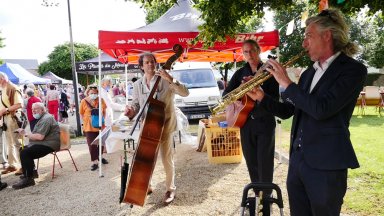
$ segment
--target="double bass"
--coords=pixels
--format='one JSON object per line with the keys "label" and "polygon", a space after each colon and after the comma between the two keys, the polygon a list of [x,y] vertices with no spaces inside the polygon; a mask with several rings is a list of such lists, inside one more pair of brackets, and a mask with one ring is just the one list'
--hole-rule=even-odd
{"label": "double bass", "polygon": [[[161,78],[162,77],[158,76],[145,104],[142,106],[130,134],[131,136],[146,106],[148,106],[146,117],[143,123],[138,142],[138,146],[134,154],[130,171],[129,179],[127,183],[123,202],[141,206],[144,205],[149,185],[155,166],[158,153],[160,140],[162,135],[165,119],[165,103],[154,98],[154,95]],[[170,57],[162,67],[162,69],[170,69],[173,62],[177,60],[181,55],[183,51],[181,45],[177,44],[172,48],[175,54]]]}

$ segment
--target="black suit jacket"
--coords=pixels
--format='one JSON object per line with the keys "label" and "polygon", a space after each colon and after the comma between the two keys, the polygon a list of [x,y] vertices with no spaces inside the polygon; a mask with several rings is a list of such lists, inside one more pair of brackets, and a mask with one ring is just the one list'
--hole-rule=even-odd
{"label": "black suit jacket", "polygon": [[294,115],[291,132],[291,147],[290,152],[292,152],[292,144],[295,139],[298,121],[302,121],[303,134],[302,141],[302,146],[304,154],[304,158],[308,165],[313,168],[327,170],[334,170],[360,167],[350,140],[349,123],[359,94],[363,87],[367,73],[367,68],[362,64],[342,53],[331,63],[331,64],[313,89],[311,93],[308,92],[312,81],[313,67],[309,67],[301,76],[298,85],[294,84],[289,85],[283,94],[283,99],[295,105]]}

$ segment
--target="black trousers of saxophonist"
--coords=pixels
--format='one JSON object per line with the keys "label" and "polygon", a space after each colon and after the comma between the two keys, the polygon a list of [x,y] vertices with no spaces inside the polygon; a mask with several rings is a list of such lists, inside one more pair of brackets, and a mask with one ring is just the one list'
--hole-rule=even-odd
{"label": "black trousers of saxophonist", "polygon": [[255,117],[251,114],[244,125],[240,130],[241,138],[241,142],[243,154],[246,161],[247,166],[251,182],[259,182],[272,183],[273,179],[274,161],[275,139],[275,125],[276,125],[274,117],[271,115],[261,116]]}

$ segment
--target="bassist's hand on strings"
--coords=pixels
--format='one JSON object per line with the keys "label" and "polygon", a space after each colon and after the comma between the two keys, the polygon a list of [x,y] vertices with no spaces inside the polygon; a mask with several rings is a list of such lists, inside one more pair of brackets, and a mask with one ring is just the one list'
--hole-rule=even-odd
{"label": "bassist's hand on strings", "polygon": [[173,79],[173,77],[163,69],[161,69],[157,71],[156,74],[157,75],[158,75],[169,82],[170,83],[172,83]]}

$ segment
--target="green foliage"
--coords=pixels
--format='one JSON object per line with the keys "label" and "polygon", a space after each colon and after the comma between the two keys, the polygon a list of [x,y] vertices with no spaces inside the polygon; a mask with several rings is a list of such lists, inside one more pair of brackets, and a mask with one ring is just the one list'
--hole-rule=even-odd
{"label": "green foliage", "polygon": [[[286,62],[294,56],[303,51],[302,44],[304,37],[305,28],[301,28],[301,14],[307,10],[307,5],[302,1],[298,1],[296,4],[286,8],[286,10],[278,10],[274,11],[275,13],[274,22],[276,27],[279,31],[280,35],[279,56],[279,61],[283,63]],[[311,61],[307,56],[299,59],[293,66],[299,67],[297,66],[305,67],[309,65]],[[288,35],[285,34],[287,30],[288,23],[294,19],[295,21],[295,28],[292,34]],[[309,14],[314,14],[315,8],[314,6],[309,6]],[[272,53],[276,53],[275,49]]]}
{"label": "green foliage", "polygon": [[[74,77],[72,75],[72,68],[70,43],[64,43],[66,44],[59,45],[54,48],[53,52],[48,55],[48,61],[42,63],[39,67],[38,71],[40,75],[42,75],[49,71],[50,71],[63,78],[71,80],[74,80]],[[91,44],[75,43],[74,44],[75,62],[80,62],[92,58],[96,57],[98,54],[98,50],[96,46]],[[85,76],[81,74],[78,74],[79,82],[84,84]]]}
{"label": "green foliage", "polygon": [[[195,7],[199,9],[202,13],[201,17],[205,22],[200,28],[200,34],[198,40],[203,41],[206,47],[211,46],[216,41],[223,41],[226,35],[232,36],[238,32],[238,26],[249,22],[250,18],[259,18],[263,17],[264,13],[263,9],[267,7],[275,11],[286,12],[287,9],[293,5],[293,0],[243,0],[239,1],[227,0],[195,0],[192,2],[196,3]],[[338,4],[338,0],[329,0],[329,6],[338,8],[345,13],[350,14],[355,12],[366,5],[367,5],[371,8],[370,12],[373,13],[383,8],[381,0],[347,0],[342,3]],[[177,2],[177,0],[131,0],[136,2],[141,3],[151,17],[147,18],[147,21],[151,21],[155,20],[155,17],[160,15],[161,11]],[[318,8],[319,0],[309,0],[310,5],[315,8]],[[150,13],[151,7],[159,7],[165,4],[165,8],[156,10],[156,12]]]}
{"label": "green foliage", "polygon": [[201,18],[206,22],[200,26],[200,33],[198,39],[204,42],[206,47],[212,46],[215,41],[224,41],[226,36],[234,36],[235,33],[238,33],[238,26],[245,25],[250,22],[251,18],[261,19],[264,15],[264,8],[268,7],[272,9],[280,8],[284,8],[292,3],[292,1],[272,0],[274,1],[259,1],[245,0],[241,1],[223,0],[201,0],[195,6],[203,12]]}
{"label": "green foliage", "polygon": [[[236,33],[241,32],[253,32],[260,28],[261,24],[261,19],[264,15],[264,9],[268,7],[275,12],[275,17],[274,22],[276,27],[280,32],[280,41],[279,52],[280,62],[286,62],[298,53],[303,50],[302,45],[303,37],[305,29],[300,27],[301,23],[301,15],[305,10],[309,9],[309,17],[318,13],[319,0],[313,0],[307,1],[301,0],[293,2],[281,0],[265,1],[259,0],[255,1],[249,0],[236,1],[228,0],[194,0],[195,5],[202,13],[201,18],[206,22],[199,27],[200,33],[194,42],[202,41],[205,47],[211,47],[215,41],[224,41],[226,36],[232,36]],[[347,1],[338,4],[338,0],[329,0],[329,6],[338,8],[345,13],[351,25],[351,40],[362,46],[362,51],[356,58],[361,61],[378,68],[384,67],[384,36],[383,32],[384,28],[383,15],[381,11],[382,7],[378,1],[361,0]],[[167,11],[178,0],[133,0],[141,4],[147,11],[146,22],[150,23],[154,21]],[[298,66],[305,67],[312,63],[307,56],[298,60],[293,66]],[[287,24],[294,18],[296,28],[291,35],[285,35]],[[359,13],[359,12],[366,4],[370,9]],[[272,52],[276,55],[276,49]]]}
{"label": "green foliage", "polygon": [[[145,1],[143,5],[143,6],[145,9],[147,15],[146,16],[146,23],[149,24],[153,22],[161,16],[170,8],[175,4],[173,3],[175,2],[171,1],[154,0],[150,2]],[[142,2],[137,0],[136,0],[136,2]]]}
{"label": "green foliage", "polygon": [[351,40],[358,44],[361,49],[361,53],[357,57],[358,60],[365,62],[369,65],[375,67],[380,68],[384,67],[384,36],[383,32],[384,28],[382,12],[377,12],[374,14],[372,14],[370,9],[366,7],[353,14],[349,18],[351,29]]}
{"label": "green foliage", "polygon": [[377,68],[383,68],[384,66],[384,34],[382,33],[379,35],[373,35],[375,36],[375,40],[373,40],[373,42],[367,45],[367,49],[368,51],[367,56],[367,60],[369,64],[369,65],[373,66]]}
{"label": "green foliage", "polygon": [[[384,47],[383,43],[384,39],[383,29],[384,29],[382,14],[380,11],[372,15],[370,8],[365,8],[357,12],[347,14],[346,19],[350,26],[350,30],[351,40],[361,47],[361,53],[355,57],[360,61],[368,64],[368,65],[380,68],[384,66]],[[280,30],[280,61],[284,63],[302,50],[302,44],[305,28],[300,28],[301,15],[305,10],[309,9],[309,16],[312,16],[318,13],[318,3],[306,5],[303,1],[298,1],[295,5],[288,7],[285,11],[281,10],[275,11],[275,19],[274,19],[276,28]],[[296,27],[291,35],[285,35],[287,24],[294,18]],[[299,60],[295,65],[304,67],[310,64],[310,59],[306,57]]]}
{"label": "green foliage", "polygon": [[[383,9],[383,4],[382,0],[346,0],[342,3],[338,3],[339,0],[328,0],[329,7],[333,7],[338,8],[344,13],[346,14],[350,14],[354,13],[358,11],[366,5],[370,8],[371,13],[374,13],[378,11]],[[313,4],[318,5],[319,0],[311,0],[309,1]]]}

